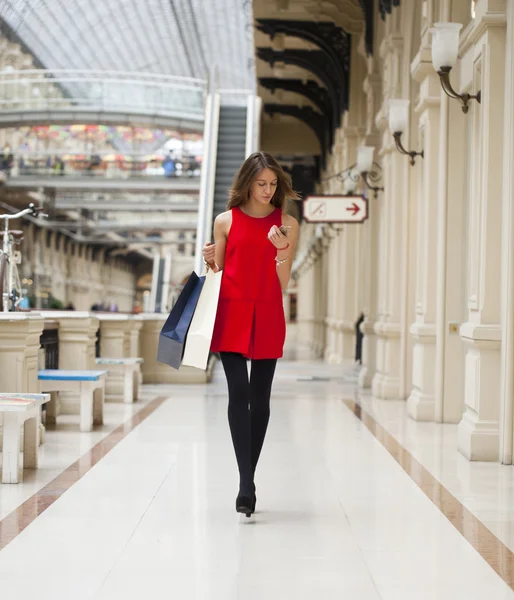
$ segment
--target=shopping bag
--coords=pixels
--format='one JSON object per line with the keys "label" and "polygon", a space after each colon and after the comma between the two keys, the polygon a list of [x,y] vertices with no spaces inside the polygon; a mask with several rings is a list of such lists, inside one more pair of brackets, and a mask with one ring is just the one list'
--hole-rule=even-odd
{"label": "shopping bag", "polygon": [[182,364],[205,370],[207,366],[213,332],[216,316],[222,276],[222,271],[216,272],[209,270],[207,274],[187,337],[185,347]]}
{"label": "shopping bag", "polygon": [[200,295],[201,290],[205,281],[205,277],[199,277],[194,271],[189,278],[171,311],[170,314],[160,332],[158,346],[157,361],[168,365],[179,370],[183,354],[186,338]]}

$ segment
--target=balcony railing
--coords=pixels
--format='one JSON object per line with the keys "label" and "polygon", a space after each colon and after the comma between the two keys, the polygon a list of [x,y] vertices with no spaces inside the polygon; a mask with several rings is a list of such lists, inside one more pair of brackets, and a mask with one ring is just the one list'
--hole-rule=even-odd
{"label": "balcony railing", "polygon": [[200,79],[152,74],[110,71],[54,70],[20,70],[0,73],[0,113],[52,111],[59,114],[59,123],[67,119],[66,115],[75,112],[81,113],[90,112],[118,114],[116,121],[119,121],[119,115],[152,117],[158,124],[159,117],[203,122],[206,91],[206,82]]}
{"label": "balcony railing", "polygon": [[59,154],[55,152],[19,152],[5,156],[0,150],[0,172],[4,172],[8,179],[57,178],[63,177],[77,179],[126,179],[153,180],[162,179],[183,181],[189,179],[199,180],[201,164],[195,157],[176,159],[166,157],[131,154],[98,153],[90,154]]}

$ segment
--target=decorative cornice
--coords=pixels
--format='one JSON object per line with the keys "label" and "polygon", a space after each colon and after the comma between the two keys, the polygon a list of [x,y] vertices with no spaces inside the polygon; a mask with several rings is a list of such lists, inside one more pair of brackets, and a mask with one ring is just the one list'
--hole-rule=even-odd
{"label": "decorative cornice", "polygon": [[302,121],[312,129],[318,138],[320,144],[322,155],[323,169],[326,165],[327,138],[327,133],[325,129],[325,122],[323,116],[311,107],[299,107],[295,105],[288,105],[265,103],[264,110],[268,115],[280,114],[293,117]]}
{"label": "decorative cornice", "polygon": [[484,325],[471,322],[466,322],[460,326],[460,335],[464,343],[469,345],[473,345],[485,347],[489,346],[495,348],[500,346],[502,330],[500,325],[494,324],[490,324]]}
{"label": "decorative cornice", "polygon": [[337,74],[331,63],[327,63],[324,52],[316,51],[293,49],[289,49],[282,51],[276,51],[268,47],[257,48],[257,56],[262,60],[268,63],[272,68],[277,62],[282,62],[289,65],[294,65],[309,71],[318,77],[324,84],[329,94],[331,105],[333,122],[339,124],[344,108],[344,104],[343,91],[340,86],[341,82],[337,79]]}
{"label": "decorative cornice", "polygon": [[374,0],[360,0],[360,4],[363,12],[365,24],[365,46],[367,55],[370,56],[373,54],[374,28]]}
{"label": "decorative cornice", "polygon": [[331,105],[328,91],[313,80],[304,81],[300,79],[267,78],[263,77],[258,79],[260,85],[274,93],[278,89],[299,94],[304,96],[313,102],[319,109],[326,120],[326,125],[329,135],[329,147],[333,145],[334,132],[336,125],[333,121],[333,117],[331,111]]}
{"label": "decorative cornice", "polygon": [[400,0],[379,0],[378,6],[381,18],[385,20],[387,15],[392,13],[392,8],[400,5]]}
{"label": "decorative cornice", "polygon": [[292,37],[297,37],[317,45],[331,64],[341,87],[342,95],[343,111],[348,109],[349,96],[351,41],[351,36],[342,28],[329,21],[321,22],[275,19],[257,19],[257,29],[270,36],[272,41],[277,34],[282,33]]}
{"label": "decorative cornice", "polygon": [[462,57],[484,34],[488,28],[501,27],[506,27],[506,11],[491,11],[486,13],[479,18],[470,22],[469,26],[460,35],[459,56]]}

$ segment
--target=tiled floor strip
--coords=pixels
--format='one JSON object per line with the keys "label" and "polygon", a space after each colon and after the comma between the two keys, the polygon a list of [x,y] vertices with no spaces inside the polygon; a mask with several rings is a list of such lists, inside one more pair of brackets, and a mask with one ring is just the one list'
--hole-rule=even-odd
{"label": "tiled floor strip", "polygon": [[514,590],[514,553],[507,547],[468,510],[440,483],[390,434],[367,412],[362,407],[351,400],[343,400],[344,404],[355,414],[432,502],[504,581]]}
{"label": "tiled floor strip", "polygon": [[120,425],[47,485],[2,520],[0,522],[0,551],[8,544],[80,479],[121,441],[160,406],[165,401],[167,397],[157,397],[129,419]]}

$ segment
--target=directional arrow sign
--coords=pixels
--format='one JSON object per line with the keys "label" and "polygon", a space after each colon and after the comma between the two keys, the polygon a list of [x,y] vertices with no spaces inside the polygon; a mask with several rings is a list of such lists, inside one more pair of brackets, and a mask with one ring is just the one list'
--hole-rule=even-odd
{"label": "directional arrow sign", "polygon": [[363,223],[368,217],[368,200],[361,196],[341,196],[326,195],[322,196],[309,196],[303,203],[303,211],[304,217],[307,222],[320,223]]}

